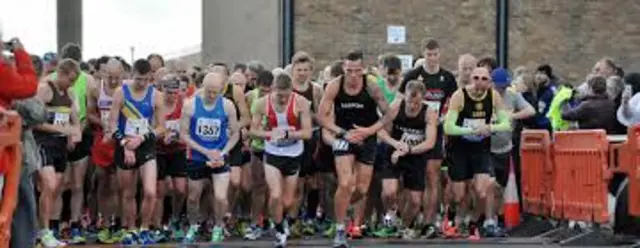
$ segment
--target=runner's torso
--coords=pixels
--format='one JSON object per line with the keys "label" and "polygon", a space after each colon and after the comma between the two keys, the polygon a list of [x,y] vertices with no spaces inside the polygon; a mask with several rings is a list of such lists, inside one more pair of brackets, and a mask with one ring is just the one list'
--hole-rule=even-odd
{"label": "runner's torso", "polygon": [[[297,94],[293,93],[289,98],[286,108],[283,113],[277,112],[271,99],[273,97],[270,95],[265,99],[266,107],[266,113],[267,121],[265,130],[300,130],[300,123],[299,118],[296,114],[295,109],[295,103]],[[285,140],[275,141],[269,140],[265,142],[265,152],[273,155],[289,157],[296,157],[303,153],[304,147],[303,140]]]}
{"label": "runner's torso", "polygon": [[101,118],[101,126],[102,130],[105,130],[108,126],[109,124],[110,112],[113,102],[113,97],[107,94],[105,90],[105,85],[104,80],[101,84],[97,101],[97,108]]}
{"label": "runner's torso", "polygon": [[361,127],[368,127],[377,122],[379,117],[377,113],[377,103],[367,90],[367,79],[365,74],[363,77],[363,84],[360,92],[352,96],[345,91],[345,82],[344,77],[341,76],[339,90],[334,101],[334,111],[336,124],[340,127],[346,130],[353,129],[355,124]]}
{"label": "runner's torso", "polygon": [[406,105],[404,101],[402,101],[397,115],[393,122],[393,126],[391,136],[393,139],[398,140],[407,144],[411,147],[414,147],[421,143],[426,139],[425,132],[426,124],[425,120],[426,112],[428,107],[426,105],[422,104],[418,113],[415,117],[411,117],[407,115],[406,110]]}
{"label": "runner's torso", "polygon": [[[189,135],[192,140],[201,146],[209,150],[222,150],[228,142],[228,136],[227,132],[228,126],[228,116],[224,110],[224,105],[223,96],[218,96],[215,101],[214,106],[210,109],[206,109],[203,101],[201,95],[196,95],[194,98],[194,111],[189,124]],[[189,159],[196,161],[205,162],[209,160],[207,156],[194,149],[189,149]]]}
{"label": "runner's torso", "polygon": [[437,72],[432,74],[427,72],[423,66],[415,69],[408,75],[407,79],[412,80],[417,80],[422,81],[425,86],[426,90],[424,98],[424,102],[432,109],[434,110],[440,119],[443,117],[446,111],[445,106],[448,100],[457,88],[455,81],[451,81],[453,77],[451,73],[441,68]]}
{"label": "runner's torso", "polygon": [[[55,87],[54,83],[49,81],[47,84],[51,89],[52,93],[52,97],[50,101],[45,104],[47,113],[47,123],[58,126],[67,126],[71,124],[72,100],[66,90],[61,92]],[[64,138],[64,135],[56,133],[42,132],[43,131],[33,130],[35,139],[42,142],[57,142],[60,140],[57,138]],[[66,145],[66,142],[63,144]]]}
{"label": "runner's torso", "polygon": [[154,111],[153,102],[154,88],[150,86],[147,87],[144,97],[140,100],[134,99],[129,85],[126,84],[122,86],[123,88],[124,102],[120,114],[118,122],[118,128],[127,136],[144,135],[152,131],[151,123],[152,123]]}
{"label": "runner's torso", "polygon": [[182,115],[183,98],[179,97],[174,104],[174,106],[168,106],[167,109],[171,110],[165,116],[165,126],[167,131],[167,135],[171,135],[173,142],[169,144],[165,144],[164,140],[158,142],[158,151],[160,152],[169,153],[186,149],[185,148],[185,144],[179,140],[181,113]]}
{"label": "runner's torso", "polygon": [[[472,98],[466,88],[463,88],[462,91],[464,95],[464,105],[456,121],[456,125],[469,128],[472,128],[482,124],[489,125],[493,114],[493,91],[491,90],[485,93],[481,99],[476,99]],[[490,150],[490,135],[486,136],[476,135],[465,135],[460,137],[456,137],[456,143],[472,150],[470,151],[482,152]]]}

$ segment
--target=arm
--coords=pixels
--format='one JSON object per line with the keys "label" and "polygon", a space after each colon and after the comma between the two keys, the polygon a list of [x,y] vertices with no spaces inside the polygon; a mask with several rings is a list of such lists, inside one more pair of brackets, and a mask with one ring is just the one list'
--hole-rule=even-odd
{"label": "arm", "polygon": [[[228,117],[229,123],[229,127],[230,135],[228,141],[220,153],[224,154],[228,154],[234,147],[238,142],[240,138],[240,133],[239,131],[241,127],[237,117],[236,109],[233,103],[227,99],[224,99],[224,110]],[[220,132],[225,131],[224,129]]]}
{"label": "arm", "polygon": [[79,134],[81,133],[81,125],[79,117],[78,108],[78,104],[77,99],[75,96],[75,94],[71,88],[67,89],[67,93],[70,97],[72,102],[70,120],[72,129]]}
{"label": "arm", "polygon": [[158,138],[163,137],[166,131],[165,120],[166,110],[164,104],[164,95],[160,92],[156,90],[155,89],[154,100],[154,109],[155,109],[154,113],[154,117],[156,121],[156,125],[154,128],[153,132],[155,136],[154,138]]}
{"label": "arm", "polygon": [[330,116],[333,111],[334,101],[339,89],[340,85],[338,80],[341,78],[338,78],[333,80],[327,85],[325,93],[322,98],[316,115],[320,125],[326,129],[334,133],[339,133],[344,131],[342,128],[338,127]]}
{"label": "arm", "polygon": [[123,106],[124,100],[123,92],[121,86],[115,90],[113,96],[113,100],[109,115],[109,121],[108,130],[105,130],[105,137],[107,133],[109,133],[115,138],[117,142],[121,142],[121,139],[124,138],[124,130],[118,130],[119,112]]}
{"label": "arm", "polygon": [[457,126],[456,122],[458,118],[459,114],[463,107],[464,101],[463,94],[462,96],[462,91],[459,90],[454,93],[449,101],[449,107],[445,118],[444,125],[444,130],[445,134],[453,136],[460,136],[464,135],[473,134],[473,129],[466,127]]}
{"label": "arm", "polygon": [[190,132],[190,121],[193,115],[194,109],[194,98],[191,98],[185,102],[183,106],[182,111],[180,122],[180,134],[179,136],[184,143],[189,147],[203,154],[207,154],[208,150],[197,143],[191,139]]}
{"label": "arm", "polygon": [[512,127],[509,115],[505,109],[501,96],[494,90],[492,90],[491,93],[493,96],[493,104],[497,119],[497,123],[490,125],[490,129],[492,133],[496,132],[500,132],[511,131]]}
{"label": "arm", "polygon": [[94,81],[91,82],[93,83],[87,82],[87,98],[86,96],[87,102],[87,120],[91,125],[102,126],[100,113],[97,108],[97,100],[99,92],[99,87],[96,86]]}
{"label": "arm", "polygon": [[[396,148],[396,144],[400,141],[394,140],[390,135],[393,125],[393,122],[389,122],[384,125],[384,127],[378,133],[378,137],[384,142]],[[399,111],[399,106],[402,101],[403,101],[402,98],[396,97],[394,101],[391,104],[390,115],[392,119],[396,118]]]}
{"label": "arm", "polygon": [[373,134],[380,130],[385,125],[393,120],[393,118],[389,112],[389,105],[386,101],[382,92],[378,86],[375,82],[367,81],[366,84],[367,89],[371,95],[377,103],[378,108],[383,114],[382,118],[368,128],[371,134]]}
{"label": "arm", "polygon": [[[311,109],[312,113],[317,113],[318,111],[319,105],[321,101],[323,93],[323,91],[322,87],[317,85],[314,82],[313,84],[312,82],[311,87],[313,87],[313,103],[314,109]],[[319,123],[318,119],[316,114],[312,115],[313,120],[317,123]]]}
{"label": "arm", "polygon": [[436,113],[431,109],[427,109],[427,112],[425,116],[426,127],[425,130],[425,135],[426,139],[415,147],[410,147],[410,154],[418,154],[426,152],[430,150],[434,147],[436,139],[437,133],[438,117]]}
{"label": "arm", "polygon": [[532,105],[528,103],[520,93],[515,93],[514,91],[514,93],[516,97],[516,108],[517,112],[513,113],[511,117],[511,119],[516,120],[520,120],[529,118],[535,115],[535,110]]}
{"label": "arm", "polygon": [[302,97],[296,97],[296,106],[298,109],[301,122],[301,129],[296,131],[288,131],[288,139],[304,139],[306,140],[311,138],[312,134],[312,124],[311,117],[310,102]]}
{"label": "arm", "polygon": [[249,134],[250,137],[256,139],[268,139],[270,135],[270,132],[266,132],[263,127],[262,122],[264,114],[265,104],[265,96],[256,100],[255,105],[251,108],[255,111],[252,111],[252,119]]}
{"label": "arm", "polygon": [[[561,117],[565,120],[570,121],[578,121],[583,119],[587,110],[584,106],[583,102],[581,104],[574,108],[563,108]],[[569,104],[565,104],[566,107]]]}
{"label": "arm", "polygon": [[35,95],[38,89],[38,83],[37,76],[30,57],[23,49],[19,49],[14,52],[15,57],[16,69],[12,68],[12,66],[3,62],[0,62],[0,82],[2,82],[2,90],[0,90],[0,98],[9,100],[16,99],[23,99],[31,97]]}
{"label": "arm", "polygon": [[[233,97],[238,109],[236,110],[240,112],[240,116],[239,125],[235,127],[239,130],[249,125],[250,121],[250,117],[249,110],[245,96],[243,92],[239,86],[235,85],[233,85],[234,89],[234,95]],[[234,112],[236,112],[235,109]]]}

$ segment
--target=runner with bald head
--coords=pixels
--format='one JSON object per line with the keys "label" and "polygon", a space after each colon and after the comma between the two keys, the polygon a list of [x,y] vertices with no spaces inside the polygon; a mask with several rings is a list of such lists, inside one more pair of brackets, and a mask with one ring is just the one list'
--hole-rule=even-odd
{"label": "runner with bald head", "polygon": [[[152,79],[151,66],[147,60],[142,59],[135,61],[133,82],[116,89],[113,96],[113,103],[109,117],[109,136],[114,138],[116,142],[114,161],[117,168],[116,174],[122,198],[123,224],[129,231],[122,241],[124,245],[135,244],[153,244],[154,240],[149,229],[153,215],[156,197],[157,170],[156,166],[156,138],[163,138],[165,131],[164,101],[163,95],[151,85]],[[135,197],[138,174],[142,180],[143,196],[141,207],[141,223],[139,232],[135,229],[137,213]]]}
{"label": "runner with bald head", "polygon": [[[96,193],[97,197],[97,213],[105,218],[117,220],[113,224],[117,224],[119,215],[118,209],[117,188],[117,181],[115,177],[114,154],[115,144],[108,135],[110,133],[109,124],[110,110],[112,106],[114,93],[123,83],[124,68],[119,60],[113,58],[108,61],[104,67],[105,73],[99,82],[88,84],[87,105],[87,118],[92,129],[95,137],[91,153],[91,160],[97,167],[96,173],[97,187]],[[107,225],[103,225],[98,237],[101,242],[110,243],[113,234]]]}
{"label": "runner with bald head", "polygon": [[464,54],[459,57],[458,62],[458,67],[457,76],[458,87],[463,87],[469,84],[471,80],[471,74],[474,69],[476,66],[477,60],[473,55],[469,54]]}
{"label": "runner with bald head", "polygon": [[215,205],[215,226],[212,233],[211,242],[221,242],[224,238],[224,224],[223,219],[228,206],[227,196],[230,178],[230,167],[228,156],[239,140],[239,123],[233,102],[223,96],[227,76],[220,73],[209,73],[204,79],[202,88],[194,97],[187,100],[184,105],[180,125],[180,136],[188,148],[188,157],[187,174],[189,191],[187,198],[187,216],[190,227],[182,243],[191,243],[196,241],[199,227],[198,222],[203,220],[199,217],[200,211],[200,201],[203,191],[205,180],[211,178],[213,182]]}
{"label": "runner with bald head", "polygon": [[[458,208],[455,224],[459,226],[464,215],[461,203],[465,203],[464,199],[468,183],[473,182],[473,188],[480,204],[486,204],[485,209],[486,219],[483,226],[483,236],[495,236],[500,233],[494,214],[494,209],[488,200],[493,189],[494,182],[493,167],[491,159],[491,133],[509,131],[511,127],[509,115],[505,110],[499,93],[493,90],[490,73],[485,67],[478,67],[473,70],[470,84],[456,91],[452,96],[444,124],[444,131],[449,137],[452,164],[449,170],[449,175],[453,183],[454,201]],[[474,216],[475,218],[469,226],[469,233],[474,236],[479,235],[478,228],[478,216]],[[447,235],[460,229],[460,228],[444,230]],[[492,116],[497,116],[496,121],[492,123]]]}

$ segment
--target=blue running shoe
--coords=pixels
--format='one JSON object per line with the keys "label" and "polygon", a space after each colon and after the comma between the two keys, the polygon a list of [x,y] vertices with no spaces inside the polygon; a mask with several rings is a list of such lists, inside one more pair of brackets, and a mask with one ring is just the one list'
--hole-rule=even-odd
{"label": "blue running shoe", "polygon": [[148,230],[144,230],[140,232],[138,236],[138,243],[141,245],[147,245],[154,244],[156,243],[152,232]]}

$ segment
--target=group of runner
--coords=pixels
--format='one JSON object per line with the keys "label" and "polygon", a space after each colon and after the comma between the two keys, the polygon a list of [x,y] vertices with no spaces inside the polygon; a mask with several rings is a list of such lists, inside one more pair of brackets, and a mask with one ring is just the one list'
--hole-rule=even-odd
{"label": "group of runner", "polygon": [[[334,247],[347,247],[349,238],[355,239],[363,236],[415,238],[465,235],[502,236],[495,205],[496,184],[491,153],[491,134],[511,130],[510,115],[503,106],[501,95],[492,86],[493,79],[501,73],[461,60],[460,76],[466,78],[459,88],[454,74],[440,67],[440,46],[432,39],[422,48],[426,62],[403,75],[400,58],[390,54],[381,56],[377,70],[367,71],[362,52],[352,52],[325,69],[323,82],[313,82],[314,59],[305,52],[295,53],[290,68],[270,72],[254,61],[232,71],[223,63],[213,63],[201,75],[191,79],[182,69],[168,72],[161,57],[154,55],[138,60],[127,71],[124,62],[113,57],[97,60],[95,78],[83,71],[73,58],[60,61],[56,72],[42,80],[36,96],[45,103],[48,111],[48,122],[36,128],[35,134],[43,160],[38,182],[39,196],[40,243],[46,247],[63,246],[59,221],[62,207],[61,192],[69,188],[72,193],[70,226],[65,238],[70,243],[84,243],[92,230],[102,243],[147,244],[171,240],[186,243],[200,242],[204,237],[215,244],[234,234],[255,241],[271,231],[277,247],[285,247],[289,238],[321,233],[333,239]],[[82,222],[85,175],[89,165],[95,166],[97,208],[95,222]],[[441,173],[444,160],[449,173]],[[477,214],[468,214],[472,204]],[[70,183],[63,182],[65,172]]]}

